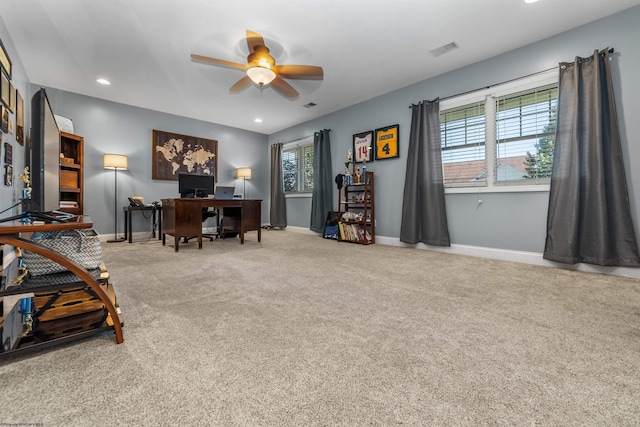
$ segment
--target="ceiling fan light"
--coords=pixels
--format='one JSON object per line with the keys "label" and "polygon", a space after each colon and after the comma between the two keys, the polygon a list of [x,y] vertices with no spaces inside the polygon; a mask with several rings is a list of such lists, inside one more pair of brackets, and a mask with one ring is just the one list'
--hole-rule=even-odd
{"label": "ceiling fan light", "polygon": [[252,81],[260,86],[266,85],[273,81],[276,77],[275,72],[268,68],[260,67],[256,66],[256,67],[249,68],[246,72],[249,77]]}

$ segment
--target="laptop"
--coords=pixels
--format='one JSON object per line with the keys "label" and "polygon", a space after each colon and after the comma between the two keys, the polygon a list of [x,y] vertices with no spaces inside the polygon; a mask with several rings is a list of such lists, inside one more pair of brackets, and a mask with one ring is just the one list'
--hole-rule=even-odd
{"label": "laptop", "polygon": [[222,186],[218,185],[215,189],[214,196],[215,199],[233,199],[235,188],[234,186]]}

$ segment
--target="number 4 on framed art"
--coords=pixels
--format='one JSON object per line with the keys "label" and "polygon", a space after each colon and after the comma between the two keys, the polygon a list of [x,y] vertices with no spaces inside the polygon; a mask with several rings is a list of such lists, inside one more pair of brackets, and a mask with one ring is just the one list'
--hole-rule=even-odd
{"label": "number 4 on framed art", "polygon": [[399,125],[395,124],[384,128],[376,129],[375,132],[375,139],[376,147],[375,156],[376,160],[381,159],[385,159],[399,157],[398,141]]}

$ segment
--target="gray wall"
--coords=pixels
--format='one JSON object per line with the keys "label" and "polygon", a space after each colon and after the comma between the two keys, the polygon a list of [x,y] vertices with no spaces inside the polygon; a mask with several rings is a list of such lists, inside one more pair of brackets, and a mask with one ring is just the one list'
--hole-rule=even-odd
{"label": "gray wall", "polygon": [[[422,82],[269,136],[269,143],[293,140],[324,128],[331,129],[333,167],[336,174],[342,170],[353,134],[397,123],[400,127],[399,137],[400,158],[368,163],[367,170],[375,172],[377,235],[398,238],[400,231],[400,221],[410,123],[410,104],[427,99],[442,98],[500,83],[552,68],[560,62],[571,61],[577,56],[590,56],[594,50],[609,47],[615,48],[612,64],[614,85],[616,95],[630,199],[637,235],[640,224],[640,170],[635,166],[640,158],[640,84],[637,77],[640,66],[640,51],[636,43],[640,38],[640,5],[623,12],[545,40]],[[521,251],[542,252],[544,248],[548,192],[537,193],[493,193],[480,195],[484,203],[477,205],[478,194],[446,194],[448,220],[452,243]],[[288,216],[288,225],[309,228],[311,199],[287,199],[288,213],[295,205],[296,215]],[[334,208],[337,208],[337,191],[334,186]]]}
{"label": "gray wall", "polygon": [[[253,179],[247,181],[247,192],[250,198],[266,198],[269,192],[268,184],[267,137],[261,134],[112,102],[46,87],[53,113],[73,119],[74,133],[85,137],[84,153],[85,157],[85,214],[90,215],[98,231],[103,234],[114,234],[114,171],[103,169],[103,153],[119,153],[129,156],[129,170],[118,172],[118,229],[121,234],[124,229],[122,206],[128,205],[127,196],[140,195],[148,202],[168,198],[178,197],[177,181],[152,180],[152,129],[218,140],[218,165],[217,182],[224,185],[236,185],[236,193],[243,193],[243,181],[235,178],[235,168],[249,166],[253,171]],[[150,230],[149,221],[137,213],[133,218],[133,231]],[[267,218],[268,208],[265,202],[263,209],[263,219]]]}
{"label": "gray wall", "polygon": [[[243,181],[235,178],[235,168],[240,167],[252,167],[254,179],[246,181],[246,190],[249,197],[263,199],[263,222],[268,222],[269,169],[267,136],[234,128],[139,108],[67,92],[52,88],[46,89],[54,113],[72,119],[75,133],[85,138],[84,154],[85,158],[85,187],[84,198],[85,214],[90,215],[98,232],[110,235],[114,233],[114,215],[117,210],[118,234],[122,234],[124,230],[122,207],[128,204],[127,195],[142,195],[146,202],[178,196],[177,181],[151,180],[152,130],[155,129],[218,140],[218,169],[217,180],[222,184],[236,186],[236,193],[243,193]],[[29,82],[12,41],[0,16],[0,37],[13,63],[13,83],[21,93],[25,102],[25,127],[27,134],[30,128],[30,98],[40,87]],[[25,166],[25,149],[15,141],[15,134],[2,134],[2,142],[11,142],[13,149],[14,183],[11,187],[0,185],[0,211],[19,201],[21,189],[25,186],[17,178]],[[103,153],[119,153],[129,156],[129,170],[118,172],[118,208],[114,204],[114,171],[103,169],[102,158]],[[151,220],[139,215],[134,215],[133,231],[150,231]],[[21,212],[17,207],[4,213],[1,218]]]}
{"label": "gray wall", "polygon": [[[2,142],[0,146],[2,161],[0,187],[0,210],[1,212],[20,201],[20,194],[24,186],[18,177],[23,171],[25,164],[25,146],[18,143],[15,137],[15,112],[10,114],[10,119],[14,125],[13,133],[0,134]],[[25,108],[27,108],[31,98],[30,87],[23,66],[3,23],[0,18],[0,37],[11,60],[13,69],[11,82],[20,93],[24,101]],[[12,161],[13,171],[13,186],[4,186],[4,173],[5,169],[4,156],[4,142],[11,144],[13,157]],[[0,215],[0,218],[20,213],[19,209],[13,208]],[[25,114],[25,129],[29,129],[30,123],[30,118],[28,114]]]}
{"label": "gray wall", "polygon": [[[426,99],[441,98],[518,78],[557,66],[558,62],[589,55],[596,49],[615,47],[612,66],[633,217],[637,234],[640,223],[640,172],[631,161],[640,158],[640,84],[636,76],[640,66],[640,53],[636,44],[640,37],[640,5],[621,13],[462,69],[439,76],[269,136],[142,109],[52,89],[48,92],[55,113],[72,119],[77,133],[85,137],[86,178],[85,207],[101,233],[113,233],[113,172],[102,169],[102,153],[118,152],[129,155],[130,170],[119,174],[119,205],[126,205],[126,195],[142,195],[148,201],[177,195],[176,182],[151,181],[151,130],[157,129],[220,140],[220,181],[242,187],[242,182],[233,178],[233,170],[241,165],[254,168],[254,179],[247,182],[250,197],[263,198],[263,222],[268,223],[269,172],[268,147],[270,143],[294,140],[324,128],[331,129],[333,167],[336,174],[341,171],[353,134],[396,123],[400,125],[400,158],[371,162],[367,169],[376,173],[376,212],[378,236],[398,238],[410,122],[410,104]],[[482,194],[483,203],[478,206],[478,194],[447,194],[446,199],[452,243],[504,249],[538,252],[543,251],[548,193],[500,193]],[[26,103],[36,86],[30,87],[4,25],[0,25],[0,35],[14,63],[14,83],[24,95]],[[309,228],[311,198],[288,198],[287,203],[288,225]],[[22,183],[15,183],[13,187],[0,186],[1,210],[11,205],[10,200],[15,200]],[[13,141],[15,171],[22,171],[24,151],[15,141],[15,135],[3,135],[3,141]],[[149,225],[139,218],[133,229],[140,231],[147,229]],[[335,190],[334,205],[337,209],[337,190]]]}

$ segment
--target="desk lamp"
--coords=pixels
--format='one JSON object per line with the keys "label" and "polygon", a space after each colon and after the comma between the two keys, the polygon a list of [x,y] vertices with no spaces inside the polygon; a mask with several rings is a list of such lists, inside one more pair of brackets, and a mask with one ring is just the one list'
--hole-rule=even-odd
{"label": "desk lamp", "polygon": [[114,239],[106,241],[110,243],[117,242],[121,242],[125,240],[125,236],[119,239],[117,236],[117,190],[117,170],[128,170],[128,158],[126,155],[114,154],[104,154],[103,159],[103,164],[105,169],[114,169],[114,179],[115,183],[114,200],[114,218],[115,222],[114,235]]}
{"label": "desk lamp", "polygon": [[236,172],[237,174],[237,178],[242,178],[243,180],[243,198],[246,199],[246,180],[252,178],[252,169],[250,168],[237,168]]}

